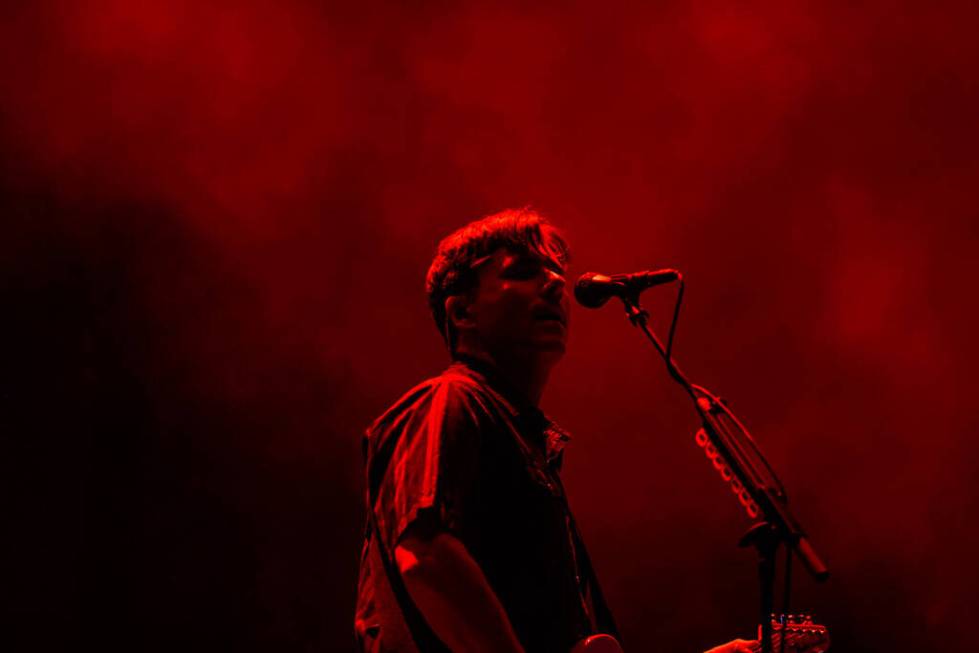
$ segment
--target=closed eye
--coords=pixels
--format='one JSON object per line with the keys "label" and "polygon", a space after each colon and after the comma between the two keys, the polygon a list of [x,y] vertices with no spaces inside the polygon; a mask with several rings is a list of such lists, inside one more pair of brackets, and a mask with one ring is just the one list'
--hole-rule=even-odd
{"label": "closed eye", "polygon": [[539,275],[544,268],[552,271],[563,278],[565,273],[565,269],[555,262],[550,260],[545,261],[537,258],[524,257],[517,259],[508,265],[504,270],[503,274],[506,278],[519,279],[531,279]]}
{"label": "closed eye", "polygon": [[542,266],[540,262],[532,259],[519,259],[506,268],[504,272],[505,277],[513,279],[531,279],[535,277],[540,273]]}

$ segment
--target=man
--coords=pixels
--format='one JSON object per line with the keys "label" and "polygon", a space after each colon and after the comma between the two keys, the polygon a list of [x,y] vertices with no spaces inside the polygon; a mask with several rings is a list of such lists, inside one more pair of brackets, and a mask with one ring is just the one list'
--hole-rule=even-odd
{"label": "man", "polygon": [[[563,447],[570,437],[537,408],[551,371],[565,351],[570,307],[564,272],[570,251],[559,233],[532,210],[509,210],[472,223],[442,240],[425,283],[433,315],[454,363],[443,374],[412,389],[369,428],[364,443],[367,467],[368,525],[361,565],[355,628],[362,652],[497,652],[570,651],[578,641],[598,631],[619,635],[569,509],[559,475]],[[741,641],[716,649],[734,652]]]}

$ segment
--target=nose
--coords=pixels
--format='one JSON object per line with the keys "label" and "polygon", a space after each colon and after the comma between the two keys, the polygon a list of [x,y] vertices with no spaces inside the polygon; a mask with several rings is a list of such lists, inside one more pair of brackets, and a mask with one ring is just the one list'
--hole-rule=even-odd
{"label": "nose", "polygon": [[545,269],[546,280],[542,291],[545,296],[552,300],[559,300],[564,293],[566,288],[566,281],[564,275],[552,269]]}

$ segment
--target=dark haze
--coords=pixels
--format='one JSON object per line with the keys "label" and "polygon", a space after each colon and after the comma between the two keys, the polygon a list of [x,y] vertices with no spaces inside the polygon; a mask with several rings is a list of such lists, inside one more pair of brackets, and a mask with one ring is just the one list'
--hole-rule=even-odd
{"label": "dark haze", "polygon": [[[360,443],[363,427],[411,385],[441,370],[447,359],[426,307],[422,281],[437,240],[466,221],[509,207],[532,205],[565,231],[575,255],[571,274],[676,267],[688,283],[675,354],[689,377],[729,399],[786,483],[792,504],[835,575],[817,586],[797,567],[793,604],[829,626],[838,651],[969,651],[976,580],[973,526],[979,494],[975,404],[979,109],[979,11],[973,3],[802,2],[486,5],[433,2],[340,8],[312,2],[8,2],[0,12],[0,216],[0,357],[0,425],[7,459],[4,593],[11,625],[0,637],[4,649],[349,651],[363,512]],[[734,545],[750,523],[693,441],[697,421],[687,401],[614,302],[599,312],[575,310],[569,350],[543,400],[546,411],[576,436],[566,456],[566,486],[630,651],[697,651],[755,630],[754,555]],[[654,327],[666,334],[673,290],[659,287],[644,296]]]}

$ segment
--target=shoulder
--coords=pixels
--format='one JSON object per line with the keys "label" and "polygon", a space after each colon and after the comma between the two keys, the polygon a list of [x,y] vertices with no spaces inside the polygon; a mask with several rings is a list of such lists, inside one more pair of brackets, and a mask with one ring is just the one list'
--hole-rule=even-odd
{"label": "shoulder", "polygon": [[420,416],[452,414],[478,421],[490,411],[490,391],[480,381],[454,364],[438,376],[425,380],[409,390],[374,421],[367,429],[368,434],[381,433],[395,429],[409,421]]}

